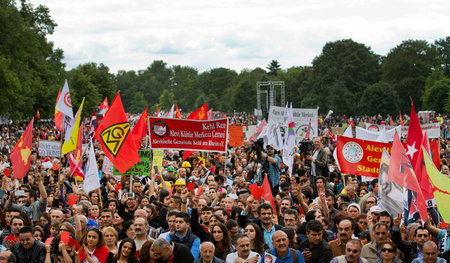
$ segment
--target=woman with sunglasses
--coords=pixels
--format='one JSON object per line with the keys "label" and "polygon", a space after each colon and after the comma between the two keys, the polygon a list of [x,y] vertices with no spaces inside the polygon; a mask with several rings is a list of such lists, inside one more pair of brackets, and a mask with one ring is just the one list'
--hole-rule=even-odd
{"label": "woman with sunglasses", "polygon": [[75,263],[106,263],[108,255],[108,250],[105,245],[105,240],[104,242],[103,234],[98,227],[90,227],[87,231],[82,243],[82,249],[79,253],[79,255],[75,257]]}
{"label": "woman with sunglasses", "polygon": [[381,248],[381,258],[376,259],[373,263],[402,263],[402,260],[395,258],[397,250],[397,247],[395,243],[389,240],[382,243]]}
{"label": "woman with sunglasses", "polygon": [[133,239],[129,238],[125,238],[120,244],[117,256],[110,252],[108,255],[107,262],[108,263],[137,263],[139,262],[137,258],[135,257],[136,249],[136,245]]}
{"label": "woman with sunglasses", "polygon": [[224,224],[220,223],[216,223],[212,228],[212,235],[211,239],[214,244],[216,249],[215,254],[215,256],[223,260],[225,260],[226,256],[230,253],[234,252],[234,248],[232,244],[231,238],[228,230]]}

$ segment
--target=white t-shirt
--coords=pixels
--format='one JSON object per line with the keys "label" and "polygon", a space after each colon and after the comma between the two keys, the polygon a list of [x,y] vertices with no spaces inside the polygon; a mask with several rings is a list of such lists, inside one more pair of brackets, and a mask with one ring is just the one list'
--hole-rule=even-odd
{"label": "white t-shirt", "polygon": [[[233,252],[235,253],[231,253],[227,255],[226,259],[226,263],[234,263],[235,261],[238,257],[238,252]],[[257,253],[252,251],[251,250],[249,256],[245,259],[243,260],[248,260],[246,259],[252,258],[256,256],[260,257],[261,256]]]}

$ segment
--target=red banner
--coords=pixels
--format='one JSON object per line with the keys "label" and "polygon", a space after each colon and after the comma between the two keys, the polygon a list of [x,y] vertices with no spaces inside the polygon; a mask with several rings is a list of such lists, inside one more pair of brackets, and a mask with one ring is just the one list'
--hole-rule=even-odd
{"label": "red banner", "polygon": [[[373,141],[369,141],[346,137],[339,136],[337,143],[337,157],[342,174],[351,174],[370,177],[379,177],[379,171],[380,161],[383,149],[386,148],[387,152],[391,154],[392,143],[382,143]],[[430,145],[433,157],[433,161],[438,168],[439,166],[439,145],[438,141],[430,141]]]}
{"label": "red banner", "polygon": [[201,151],[224,152],[227,150],[228,129],[228,119],[221,119],[209,121],[187,120],[167,118],[162,118],[150,117],[150,144],[152,149],[168,149],[191,150]]}

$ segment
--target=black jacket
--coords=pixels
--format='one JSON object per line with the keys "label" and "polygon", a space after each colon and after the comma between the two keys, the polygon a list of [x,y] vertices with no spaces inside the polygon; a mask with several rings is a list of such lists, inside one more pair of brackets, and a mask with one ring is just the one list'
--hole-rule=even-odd
{"label": "black jacket", "polygon": [[403,241],[399,230],[393,230],[392,233],[392,241],[397,245],[399,250],[404,254],[404,260],[402,260],[406,263],[409,263],[413,261],[418,255],[417,247],[417,243],[413,241]]}
{"label": "black jacket", "polygon": [[32,246],[29,250],[25,250],[25,249],[21,244],[21,242],[17,242],[13,247],[12,249],[12,253],[16,256],[16,263],[44,263],[45,261],[46,255],[46,251],[45,247],[43,243],[35,239],[33,247]]}
{"label": "black jacket", "polygon": [[309,263],[329,263],[333,257],[331,248],[330,247],[326,241],[322,239],[321,243],[318,244],[320,245],[313,246],[311,249],[309,240],[305,240],[300,244],[299,251],[303,252],[306,248],[310,249],[310,251],[312,254],[311,258],[308,260],[304,262]]}
{"label": "black jacket", "polygon": [[[194,258],[191,253],[189,249],[185,246],[180,244],[174,243],[173,251],[171,257],[173,254],[173,258],[172,263],[192,263],[194,262]],[[167,262],[167,260],[158,259],[158,263],[163,263]]]}

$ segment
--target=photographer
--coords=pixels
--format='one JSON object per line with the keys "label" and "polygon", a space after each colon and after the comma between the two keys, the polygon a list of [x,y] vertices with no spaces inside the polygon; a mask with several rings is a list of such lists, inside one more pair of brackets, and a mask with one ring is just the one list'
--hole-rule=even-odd
{"label": "photographer", "polygon": [[273,196],[274,196],[279,192],[280,176],[280,167],[281,159],[276,153],[275,149],[271,145],[267,145],[266,149],[266,153],[261,150],[261,159],[262,157],[261,167],[258,172],[257,179],[257,183],[262,183],[264,179],[265,174],[267,174]]}
{"label": "photographer", "polygon": [[314,137],[314,146],[315,148],[311,156],[311,154],[307,155],[306,158],[307,160],[311,161],[311,175],[314,177],[319,176],[323,176],[327,177],[328,173],[325,169],[328,169],[327,164],[328,160],[328,156],[327,153],[323,147],[321,142],[321,138],[320,137],[316,137],[315,139]]}

